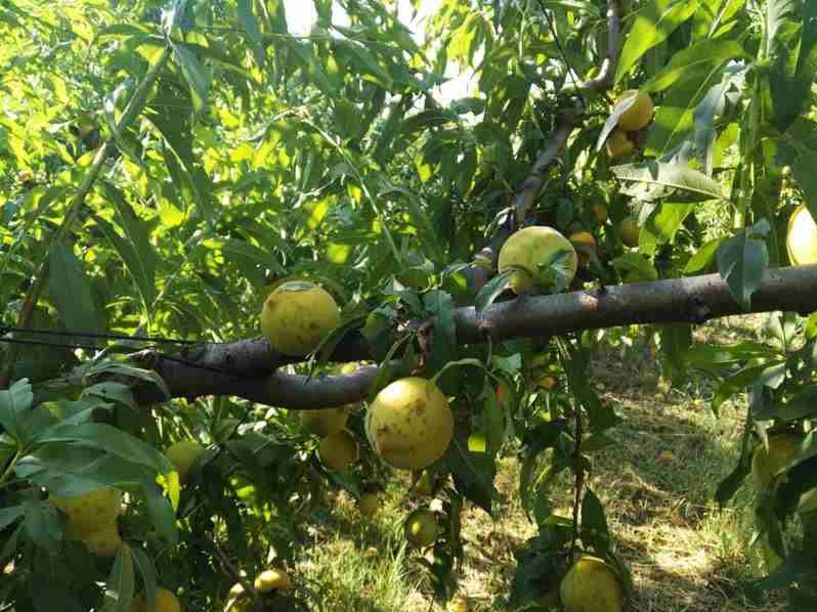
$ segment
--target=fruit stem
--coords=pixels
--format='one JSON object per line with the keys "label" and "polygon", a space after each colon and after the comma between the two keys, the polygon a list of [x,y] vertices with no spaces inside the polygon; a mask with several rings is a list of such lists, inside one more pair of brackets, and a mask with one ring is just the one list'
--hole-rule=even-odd
{"label": "fruit stem", "polygon": [[581,458],[581,444],[583,431],[580,406],[574,404],[574,436],[575,440],[574,459],[575,482],[574,487],[574,498],[572,520],[572,535],[569,558],[572,561],[579,535],[579,514],[582,498],[582,493],[584,482],[584,475]]}

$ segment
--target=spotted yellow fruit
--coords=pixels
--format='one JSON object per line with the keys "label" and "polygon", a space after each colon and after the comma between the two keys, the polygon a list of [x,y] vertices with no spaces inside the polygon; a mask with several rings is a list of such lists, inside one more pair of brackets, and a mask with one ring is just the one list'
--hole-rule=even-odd
{"label": "spotted yellow fruit", "polygon": [[94,531],[99,526],[112,522],[120,514],[122,499],[121,492],[113,488],[105,487],[77,496],[67,497],[51,496],[49,501],[66,515],[67,521],[74,533]]}
{"label": "spotted yellow fruit", "polygon": [[264,593],[276,590],[289,590],[291,587],[291,581],[289,576],[284,570],[276,568],[271,568],[261,572],[255,579],[254,584],[255,589],[260,593]]}
{"label": "spotted yellow fruit", "polygon": [[357,459],[358,451],[358,445],[354,438],[346,431],[338,431],[327,436],[321,439],[318,448],[318,455],[321,462],[327,469],[335,471],[343,470],[349,466]]}
{"label": "spotted yellow fruit", "polygon": [[110,522],[102,525],[96,530],[86,533],[79,539],[84,543],[89,552],[97,556],[109,558],[115,556],[122,542],[116,519]]}
{"label": "spotted yellow fruit", "polygon": [[624,593],[618,575],[606,562],[596,557],[586,555],[579,558],[571,567],[560,583],[560,599],[565,612],[619,612],[623,609]]}
{"label": "spotted yellow fruit", "polygon": [[379,495],[373,493],[366,493],[360,496],[358,503],[358,509],[361,514],[366,517],[371,518],[378,512],[380,505]]}
{"label": "spotted yellow fruit", "polygon": [[420,377],[408,377],[393,382],[380,391],[369,407],[366,417],[366,433],[373,450],[381,459],[397,468],[417,470],[427,467],[440,458],[446,451],[453,435],[453,416],[445,396],[433,382]]}
{"label": "spotted yellow fruit", "polygon": [[417,548],[425,548],[432,545],[437,540],[438,534],[438,526],[436,516],[431,510],[421,509],[413,512],[405,519],[404,527],[405,537],[408,543]]}
{"label": "spotted yellow fruit", "polygon": [[149,609],[145,599],[140,596],[133,599],[128,609],[128,612],[181,612],[181,606],[175,594],[164,588],[158,587],[155,592],[155,605],[152,609]]}
{"label": "spotted yellow fruit", "polygon": [[572,244],[559,231],[547,226],[531,226],[519,230],[509,237],[500,250],[498,261],[498,269],[500,273],[512,267],[521,268],[512,273],[509,283],[513,291],[518,295],[530,292],[538,284],[543,272],[541,267],[551,267],[558,271],[564,285],[568,285],[575,276],[578,264],[578,257]]}
{"label": "spotted yellow fruit", "polygon": [[179,474],[179,480],[184,481],[188,478],[191,468],[197,459],[205,450],[204,446],[194,440],[185,440],[174,443],[164,453]]}
{"label": "spotted yellow fruit", "polygon": [[794,266],[817,264],[817,224],[809,211],[805,206],[801,205],[794,211],[789,220],[786,243],[790,261]]}
{"label": "spotted yellow fruit", "polygon": [[623,244],[628,247],[634,248],[639,245],[640,229],[635,219],[628,216],[623,219],[619,224],[619,234]]}
{"label": "spotted yellow fruit", "polygon": [[768,490],[772,484],[778,471],[784,467],[795,455],[801,442],[801,436],[794,434],[775,434],[768,437],[768,449],[761,444],[754,452],[752,459],[752,475],[757,490],[761,491]]}
{"label": "spotted yellow fruit", "polygon": [[583,267],[588,265],[591,259],[591,254],[595,253],[597,244],[593,235],[586,231],[582,231],[571,234],[569,237],[570,242],[575,246],[573,247],[579,246],[576,249],[578,260],[578,265]]}
{"label": "spotted yellow fruit", "polygon": [[606,143],[606,150],[610,159],[615,159],[631,155],[635,150],[635,145],[628,137],[626,131],[619,129],[615,129],[608,137]]}
{"label": "spotted yellow fruit", "polygon": [[299,420],[302,427],[310,433],[323,437],[339,431],[345,428],[350,412],[350,407],[346,406],[313,410],[304,410],[299,412]]}
{"label": "spotted yellow fruit", "polygon": [[312,283],[303,281],[291,281],[282,284],[271,292],[264,303],[261,314],[261,330],[273,348],[282,353],[297,356],[303,356],[315,349],[326,334],[340,323],[340,311],[334,299],[326,290]]}
{"label": "spotted yellow fruit", "polygon": [[653,111],[653,103],[651,97],[646,93],[635,90],[627,90],[616,101],[616,106],[629,99],[635,96],[635,101],[628,109],[619,116],[618,121],[618,127],[622,130],[628,132],[641,130],[650,122]]}

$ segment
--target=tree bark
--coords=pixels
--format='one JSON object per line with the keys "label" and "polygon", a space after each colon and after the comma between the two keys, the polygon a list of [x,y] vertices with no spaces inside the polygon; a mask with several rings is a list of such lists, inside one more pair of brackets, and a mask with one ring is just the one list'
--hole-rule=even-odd
{"label": "tree bark", "polygon": [[[458,308],[455,314],[457,340],[460,345],[484,342],[489,338],[495,342],[524,337],[549,337],[570,332],[635,324],[702,323],[710,319],[733,315],[781,310],[807,314],[817,310],[817,265],[769,270],[760,289],[754,294],[750,309],[744,310],[733,298],[725,282],[716,274],[607,287],[603,290],[581,291],[537,297],[522,297],[494,304],[478,315],[473,307]],[[377,375],[377,366],[364,366],[351,375],[306,377],[274,371],[280,366],[298,360],[275,353],[264,339],[255,338],[224,344],[203,344],[174,355],[146,352],[134,354],[132,360],[155,370],[165,381],[172,397],[192,398],[210,395],[230,395],[261,403],[295,409],[314,409],[357,402],[366,398]],[[359,332],[352,329],[340,342],[330,359],[339,362],[372,360],[373,356]],[[166,399],[156,387],[145,384],[135,389],[138,403],[149,404]]]}

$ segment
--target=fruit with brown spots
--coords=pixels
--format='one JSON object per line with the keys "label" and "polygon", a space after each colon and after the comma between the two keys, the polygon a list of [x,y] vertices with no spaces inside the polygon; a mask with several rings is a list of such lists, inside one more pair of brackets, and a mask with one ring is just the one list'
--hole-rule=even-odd
{"label": "fruit with brown spots", "polygon": [[380,391],[369,407],[366,417],[366,433],[373,450],[381,459],[397,468],[417,470],[427,467],[443,456],[453,436],[453,416],[446,397],[432,381],[418,377],[408,377],[393,382]]}
{"label": "fruit with brown spots", "polygon": [[337,471],[345,469],[349,466],[357,459],[358,451],[358,445],[354,438],[347,432],[343,430],[331,434],[321,439],[318,448],[318,455],[321,462],[328,470]]}
{"label": "fruit with brown spots", "polygon": [[315,349],[326,334],[340,323],[340,311],[333,297],[321,287],[312,283],[303,281],[290,281],[280,285],[270,293],[264,303],[261,314],[261,331],[274,349],[287,355],[302,356]]}
{"label": "fruit with brown spots", "polygon": [[120,491],[109,487],[105,487],[76,496],[64,497],[50,496],[51,503],[67,515],[67,522],[74,533],[81,533],[94,531],[97,527],[114,521],[120,512],[122,499]]}
{"label": "fruit with brown spots", "polygon": [[618,127],[626,132],[637,131],[645,127],[651,121],[653,110],[653,103],[649,94],[635,90],[627,90],[616,101],[616,106],[623,104],[626,101],[633,100],[629,108],[620,115],[618,119]]}
{"label": "fruit with brown spots", "polygon": [[516,268],[509,280],[510,287],[518,295],[528,293],[536,286],[542,284],[541,280],[544,272],[548,270],[558,276],[564,285],[569,285],[577,272],[578,258],[574,247],[559,231],[547,226],[530,226],[517,231],[503,244],[498,257],[498,269],[500,273],[508,269]]}
{"label": "fruit with brown spots", "polygon": [[565,612],[619,612],[623,609],[624,593],[618,576],[614,569],[602,559],[588,555],[584,555],[575,562],[560,583],[560,599]]}

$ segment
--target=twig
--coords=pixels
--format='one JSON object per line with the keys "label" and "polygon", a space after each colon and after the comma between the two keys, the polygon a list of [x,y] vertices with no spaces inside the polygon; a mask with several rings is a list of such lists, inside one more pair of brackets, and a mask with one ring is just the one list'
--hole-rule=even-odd
{"label": "twig", "polygon": [[573,509],[572,510],[572,528],[573,530],[570,549],[569,558],[572,562],[577,540],[579,537],[579,515],[581,504],[584,481],[584,472],[582,466],[581,444],[583,432],[580,406],[574,404],[574,416],[575,420],[574,429],[575,446],[573,459],[575,476]]}
{"label": "twig", "polygon": [[223,569],[231,579],[241,584],[245,592],[250,596],[253,601],[254,607],[258,609],[262,609],[263,603],[259,594],[252,583],[244,576],[236,568],[221,549],[216,541],[213,541],[212,546],[213,551],[218,559]]}

